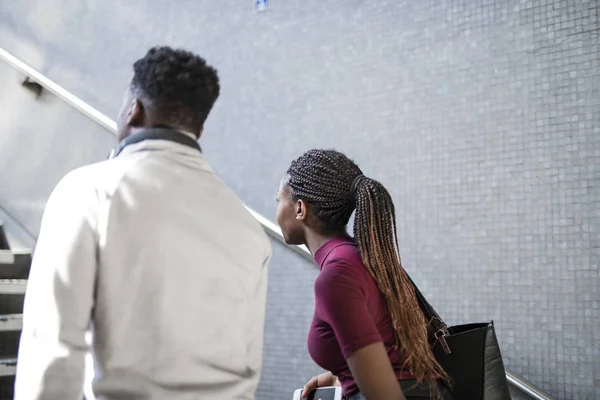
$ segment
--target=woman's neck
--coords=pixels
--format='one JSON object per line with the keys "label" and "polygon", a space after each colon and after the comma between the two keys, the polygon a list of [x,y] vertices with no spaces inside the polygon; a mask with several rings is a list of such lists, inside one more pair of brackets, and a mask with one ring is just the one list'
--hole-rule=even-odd
{"label": "woman's neck", "polygon": [[331,240],[337,238],[351,238],[346,232],[326,233],[321,233],[311,232],[306,235],[306,245],[310,252],[314,256],[317,251],[326,243]]}

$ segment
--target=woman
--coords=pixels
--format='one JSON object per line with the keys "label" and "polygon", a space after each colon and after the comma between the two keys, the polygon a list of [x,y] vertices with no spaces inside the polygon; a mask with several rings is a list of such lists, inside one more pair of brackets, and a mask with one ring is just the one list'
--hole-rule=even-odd
{"label": "woman", "polygon": [[[394,205],[388,192],[380,183],[365,176],[357,165],[343,154],[332,150],[311,150],[293,162],[282,182],[278,197],[277,221],[288,244],[306,245],[313,255],[321,271],[315,283],[315,313],[308,337],[308,349],[313,360],[328,372],[311,379],[304,388],[304,397],[317,387],[341,384],[345,397],[352,400],[378,400],[448,398],[438,378],[446,378],[446,374],[433,356],[427,337],[426,321],[417,301],[414,290],[401,265],[398,253]],[[354,240],[346,232],[346,226],[355,209]]]}

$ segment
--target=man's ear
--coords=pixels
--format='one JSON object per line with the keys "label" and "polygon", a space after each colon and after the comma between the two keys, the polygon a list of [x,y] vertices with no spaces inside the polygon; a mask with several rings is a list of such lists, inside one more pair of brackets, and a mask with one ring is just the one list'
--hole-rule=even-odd
{"label": "man's ear", "polygon": [[144,125],[145,113],[144,105],[142,103],[139,98],[134,98],[131,102],[129,108],[127,112],[126,119],[127,125],[134,127],[140,127]]}

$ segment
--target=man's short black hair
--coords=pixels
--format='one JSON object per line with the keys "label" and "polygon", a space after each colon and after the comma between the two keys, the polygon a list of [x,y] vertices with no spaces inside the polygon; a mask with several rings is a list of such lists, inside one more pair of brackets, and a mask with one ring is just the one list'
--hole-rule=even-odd
{"label": "man's short black hair", "polygon": [[199,131],[202,127],[220,92],[219,78],[216,69],[207,64],[204,59],[188,51],[166,47],[152,47],[145,56],[133,64],[134,74],[131,84],[131,88],[134,94],[147,101],[146,107],[150,107],[150,112],[163,123],[176,127]]}

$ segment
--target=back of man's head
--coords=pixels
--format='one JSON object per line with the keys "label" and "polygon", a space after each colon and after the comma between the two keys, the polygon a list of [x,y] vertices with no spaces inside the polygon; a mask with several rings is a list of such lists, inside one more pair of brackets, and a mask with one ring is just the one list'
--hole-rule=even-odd
{"label": "back of man's head", "polygon": [[204,59],[190,52],[165,46],[151,48],[144,57],[136,61],[133,66],[134,74],[130,87],[131,94],[141,100],[146,108],[145,112],[154,121],[164,125],[197,133],[201,132],[204,123],[219,95],[220,88],[218,75],[216,69],[207,64]]}

